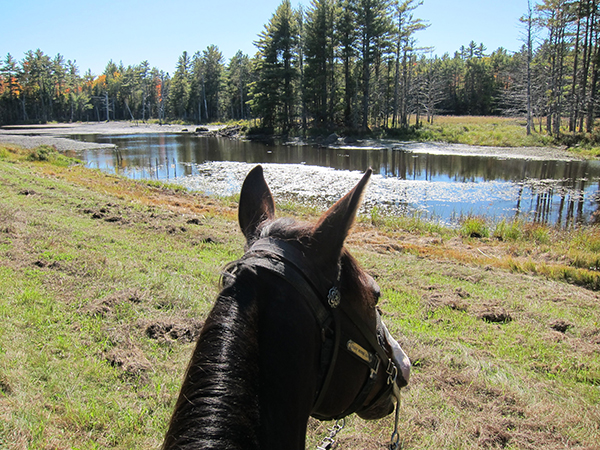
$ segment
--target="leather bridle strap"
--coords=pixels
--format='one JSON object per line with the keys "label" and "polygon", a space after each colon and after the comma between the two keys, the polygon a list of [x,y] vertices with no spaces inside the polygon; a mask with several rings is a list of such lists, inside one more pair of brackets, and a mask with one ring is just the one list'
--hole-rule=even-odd
{"label": "leather bridle strap", "polygon": [[340,347],[341,327],[338,313],[333,309],[328,310],[321,299],[327,296],[320,292],[327,292],[327,287],[319,289],[320,283],[309,275],[311,271],[305,256],[301,251],[283,241],[265,238],[254,243],[246,254],[241,258],[240,263],[246,264],[253,267],[260,267],[280,277],[292,286],[305,298],[315,317],[324,338],[326,330],[333,326],[334,341],[328,367],[313,405],[313,411],[316,411],[323,401],[331,383]]}
{"label": "leather bridle strap", "polygon": [[[393,387],[398,370],[393,362],[387,355],[383,349],[376,336],[357,315],[353,309],[345,307],[345,303],[342,303],[342,312],[347,315],[367,341],[372,349],[378,353],[374,354],[366,350],[346,336],[344,338],[346,349],[370,368],[370,373],[361,390],[352,403],[339,417],[344,417],[358,411],[364,404],[368,396],[375,386],[378,374],[382,364],[386,364],[385,370],[388,375],[387,384],[389,388],[382,388],[370,402],[372,404],[379,400],[385,393],[390,391]],[[381,320],[379,312],[377,312],[377,330],[382,327]]]}
{"label": "leather bridle strap", "polygon": [[290,284],[306,298],[320,326],[326,323],[330,317],[330,313],[323,304],[322,298],[326,298],[326,294],[329,288],[334,285],[326,286],[315,277],[311,276],[311,269],[304,253],[284,241],[267,238],[263,238],[254,243],[240,261],[250,265],[264,268],[278,275]]}
{"label": "leather bridle strap", "polygon": [[[379,358],[382,363],[390,362],[390,359],[383,348],[376,335],[369,329],[365,323],[352,308],[348,308],[345,303],[342,303],[341,309],[359,330],[363,336],[368,342],[372,349],[376,351]],[[376,329],[381,329],[383,326],[381,322],[381,317],[379,312],[377,310],[377,324]]]}
{"label": "leather bridle strap", "polygon": [[[338,284],[337,278],[334,283],[313,275],[314,268],[307,259],[304,253],[292,245],[284,241],[270,238],[264,238],[257,240],[237,263],[254,267],[262,268],[280,277],[292,286],[305,298],[314,315],[323,334],[333,323],[334,331],[334,340],[331,358],[325,375],[313,406],[313,411],[317,411],[325,397],[332,379],[339,351],[342,336],[339,314],[336,308],[326,308],[323,299],[327,298],[327,292]],[[397,373],[397,369],[380,344],[375,333],[370,330],[362,318],[351,308],[345,302],[341,302],[341,310],[354,324],[376,353],[367,359],[362,358],[363,362],[369,367],[371,371],[361,390],[350,407],[338,417],[344,417],[356,411],[362,406],[375,384],[381,363],[387,364],[388,384],[392,384]],[[377,311],[377,329],[382,328],[380,315]],[[375,398],[379,398],[388,389],[383,389]],[[348,346],[349,339],[343,345]],[[393,368],[393,375],[389,372]]]}

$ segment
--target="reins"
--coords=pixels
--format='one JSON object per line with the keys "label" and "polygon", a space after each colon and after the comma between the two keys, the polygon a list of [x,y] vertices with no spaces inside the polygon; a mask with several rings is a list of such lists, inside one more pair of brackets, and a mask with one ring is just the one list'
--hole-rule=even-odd
{"label": "reins", "polygon": [[[373,404],[391,391],[397,400],[395,418],[395,425],[390,444],[390,450],[397,450],[399,445],[398,426],[400,401],[399,390],[395,385],[398,369],[391,358],[387,355],[376,333],[372,332],[354,310],[341,301],[339,289],[339,267],[335,281],[325,280],[321,277],[315,276],[312,266],[302,251],[287,242],[271,238],[263,238],[256,241],[236,265],[245,265],[266,270],[280,277],[293,287],[305,298],[317,321],[323,337],[323,347],[322,367],[328,367],[322,376],[321,386],[313,404],[313,415],[321,420],[337,419],[328,437],[324,438],[317,450],[326,450],[333,449],[336,442],[334,438],[345,425],[343,418],[355,412],[363,406],[364,402],[374,388],[381,363],[387,364],[387,385],[379,391],[371,402]],[[369,367],[370,371],[368,378],[349,408],[335,417],[318,416],[316,412],[324,400],[331,384],[343,336],[344,348]],[[344,314],[358,329],[375,353],[368,351],[342,332],[340,322],[340,312]],[[326,351],[327,333],[333,334],[333,343],[329,343],[330,351]],[[377,329],[381,329],[381,317],[377,311]],[[236,273],[234,267],[231,274]]]}

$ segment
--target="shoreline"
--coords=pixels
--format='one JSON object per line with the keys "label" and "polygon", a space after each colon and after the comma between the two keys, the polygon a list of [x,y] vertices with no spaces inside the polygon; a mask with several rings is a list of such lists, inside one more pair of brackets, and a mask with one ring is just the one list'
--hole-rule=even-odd
{"label": "shoreline", "polygon": [[[17,145],[30,149],[42,145],[54,146],[59,151],[75,151],[90,150],[102,148],[115,148],[115,144],[104,144],[74,140],[68,137],[74,135],[96,135],[158,134],[163,133],[171,134],[186,133],[192,133],[196,126],[177,125],[167,124],[162,125],[139,122],[113,121],[111,122],[82,122],[66,124],[26,125],[17,125],[0,127],[0,144],[10,144]],[[217,125],[202,126],[210,131],[217,130],[223,126]]]}
{"label": "shoreline", "polygon": [[[63,124],[31,125],[17,125],[0,127],[0,144],[11,144],[30,149],[42,145],[54,146],[58,151],[79,151],[106,148],[115,148],[115,144],[104,144],[74,140],[68,137],[74,135],[95,135],[160,134],[194,134],[198,125],[181,125],[118,121],[110,122],[83,122]],[[371,140],[367,139],[355,141],[357,145],[351,145],[352,148],[368,148],[379,147],[416,153],[429,153],[433,150],[436,154],[524,159],[577,160],[583,159],[559,147],[489,147],[447,143],[443,142],[424,142],[381,140]],[[332,149],[341,149],[349,147],[344,144],[343,138],[327,146]],[[225,127],[221,125],[202,125],[202,128],[211,133]],[[299,142],[300,145],[312,145],[307,142]]]}

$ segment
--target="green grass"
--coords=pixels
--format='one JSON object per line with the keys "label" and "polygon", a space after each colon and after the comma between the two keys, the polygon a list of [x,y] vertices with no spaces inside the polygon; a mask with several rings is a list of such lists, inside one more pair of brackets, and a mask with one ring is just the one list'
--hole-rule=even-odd
{"label": "green grass", "polygon": [[461,220],[460,228],[460,232],[464,237],[473,238],[486,238],[490,236],[489,228],[484,218],[476,216],[470,216]]}
{"label": "green grass", "polygon": [[529,136],[526,132],[526,122],[524,118],[517,118],[493,116],[435,116],[433,124],[422,122],[419,127],[412,126],[409,130],[391,129],[379,134],[386,137],[408,140],[444,142],[480,146],[509,147],[564,147],[575,156],[588,159],[594,159],[600,157],[600,147],[598,143],[598,135],[594,133],[570,133],[567,129],[563,129],[559,138],[547,135],[544,131],[540,132],[537,121]]}
{"label": "green grass", "polygon": [[[135,223],[135,219],[149,214],[143,206],[116,205],[113,198],[47,179],[34,177],[26,166],[15,165],[3,171],[1,179],[6,194],[1,203],[3,258],[19,260],[15,267],[0,265],[2,301],[0,308],[2,342],[0,378],[11,394],[3,397],[11,414],[4,414],[0,442],[14,435],[29,448],[49,448],[56,445],[74,448],[156,448],[171,410],[171,402],[189,354],[188,346],[159,343],[145,336],[145,324],[162,316],[168,321],[174,314],[183,322],[189,317],[205,317],[216,292],[220,267],[238,255],[239,248],[227,243],[203,244],[204,236],[192,229],[183,232],[184,222],[179,217],[181,239],[169,239],[173,232],[161,224]],[[143,356],[137,362],[134,357],[130,372],[107,362],[111,351],[119,351],[126,357],[130,345]],[[110,203],[114,214],[122,217],[120,227],[113,222],[95,220],[84,210],[93,204],[105,207]],[[90,307],[114,296],[119,300],[109,306],[107,315],[95,315]],[[139,304],[118,295],[133,290],[139,292],[142,299]],[[153,370],[136,370],[149,360]],[[35,194],[20,195],[24,187]],[[177,376],[173,377],[172,365],[175,361]],[[213,235],[214,241],[221,241],[221,236]]]}
{"label": "green grass", "polygon": [[418,213],[401,216],[392,216],[387,214],[375,205],[370,211],[368,216],[363,217],[359,216],[358,223],[369,223],[374,226],[383,229],[391,231],[403,231],[425,235],[430,234],[447,237],[453,235],[452,230],[436,222],[422,218]]}
{"label": "green grass", "polygon": [[[221,267],[242,254],[243,240],[235,222],[235,198],[219,201],[162,186],[127,180],[78,167],[65,167],[42,161],[28,161],[27,151],[0,149],[0,256],[0,448],[146,449],[159,447],[193,344],[190,340],[150,335],[149,326],[168,322],[192,329],[204,320],[217,293]],[[518,221],[480,222],[475,217],[458,229],[447,229],[416,217],[392,218],[377,210],[359,218],[349,249],[381,285],[383,318],[414,362],[410,388],[404,391],[399,432],[404,449],[543,448],[594,448],[600,438],[597,422],[600,412],[600,303],[594,287],[600,238],[596,227],[561,230]],[[341,448],[379,449],[386,444],[392,429],[392,416],[368,423],[353,415],[339,438]],[[307,448],[313,448],[327,433],[325,424],[310,420]],[[280,213],[313,221],[317,212],[311,209],[296,211],[292,202],[285,202]]]}
{"label": "green grass", "polygon": [[461,144],[506,147],[551,146],[555,144],[552,137],[534,132],[527,137],[524,120],[520,119],[497,117],[437,117],[432,124],[424,124],[419,133],[427,140],[441,141]]}

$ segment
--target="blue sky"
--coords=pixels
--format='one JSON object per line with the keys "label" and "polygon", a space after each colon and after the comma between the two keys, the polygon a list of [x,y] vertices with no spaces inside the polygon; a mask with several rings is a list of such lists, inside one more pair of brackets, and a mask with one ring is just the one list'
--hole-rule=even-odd
{"label": "blue sky", "polygon": [[[253,43],[282,0],[214,0],[210,1],[162,0],[108,0],[100,1],[78,0],[0,0],[0,57],[3,61],[8,53],[21,62],[27,50],[39,49],[52,57],[59,53],[69,60],[75,60],[82,75],[89,69],[96,75],[102,73],[109,59],[130,66],[148,59],[150,66],[172,73],[178,58],[184,50],[191,54],[203,50],[210,44],[218,46],[227,61],[239,50],[252,56],[256,50]],[[522,34],[518,19],[526,12],[527,0],[424,0],[423,5],[415,9],[414,15],[430,24],[429,28],[416,34],[419,45],[435,47],[434,54],[452,53],[472,40],[485,45],[489,52],[501,47],[514,52],[521,46]],[[292,0],[292,5],[310,5],[310,0]]]}

